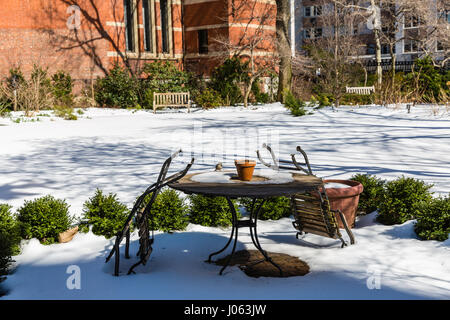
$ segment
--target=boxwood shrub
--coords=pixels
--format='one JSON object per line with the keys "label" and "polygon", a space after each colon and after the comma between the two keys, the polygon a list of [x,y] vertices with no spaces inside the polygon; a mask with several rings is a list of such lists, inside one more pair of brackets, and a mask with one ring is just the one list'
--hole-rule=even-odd
{"label": "boxwood shrub", "polygon": [[302,101],[294,96],[291,91],[290,92],[287,88],[283,93],[285,108],[287,108],[293,116],[303,116],[307,114],[307,112],[305,108],[306,104]]}
{"label": "boxwood shrub", "polygon": [[57,242],[59,233],[66,231],[70,226],[74,219],[69,214],[69,206],[63,199],[55,199],[51,194],[43,197],[35,199],[31,201],[26,201],[22,207],[18,209],[18,220],[20,223],[21,237],[27,239],[36,238],[44,244],[49,244]]}
{"label": "boxwood shrub", "polygon": [[4,204],[0,204],[0,282],[2,277],[8,273],[10,266],[13,261],[11,256],[19,254],[20,250],[20,243],[21,239],[20,234],[20,228],[15,216],[14,217],[11,211],[11,206]]}
{"label": "boxwood shrub", "polygon": [[[8,274],[10,270],[11,265],[14,261],[12,258],[13,254],[12,249],[12,244],[10,240],[9,236],[6,232],[2,231],[0,231],[0,282],[4,281],[4,276]],[[0,291],[0,297],[2,294],[0,289]]]}
{"label": "boxwood shrub", "polygon": [[[284,217],[289,217],[292,213],[290,203],[290,197],[271,197],[266,200],[261,208],[261,210],[258,215],[258,219],[265,220],[276,220],[280,219]],[[251,210],[253,200],[248,198],[240,198],[239,201],[240,205],[243,206],[249,213]],[[255,210],[256,210],[260,202],[260,201],[255,203]]]}
{"label": "boxwood shrub", "polygon": [[[152,206],[150,213],[148,217],[150,230],[158,230],[166,232],[170,232],[176,230],[184,230],[189,223],[188,212],[188,207],[186,204],[184,199],[180,197],[178,193],[173,189],[165,188],[157,196]],[[144,204],[147,204],[152,195],[150,194],[145,198]]]}
{"label": "boxwood shrub", "polygon": [[127,206],[119,201],[116,194],[112,194],[104,195],[102,190],[97,189],[93,197],[86,201],[83,206],[83,211],[82,220],[86,221],[86,224],[80,225],[80,231],[85,232],[89,231],[89,226],[92,226],[92,232],[97,235],[102,235],[108,238],[115,236],[122,228],[130,212]]}
{"label": "boxwood shrub", "polygon": [[429,190],[434,185],[427,184],[423,181],[416,179],[403,176],[395,180],[387,182],[384,189],[382,200],[379,207],[379,215],[377,216],[377,220],[382,223],[388,225],[401,224],[416,217],[419,211],[419,206],[425,203],[429,203],[432,198],[432,194]]}
{"label": "boxwood shrub", "polygon": [[219,93],[213,89],[207,88],[202,91],[195,97],[195,101],[196,105],[203,108],[204,109],[209,109],[218,107],[224,104],[223,103],[220,93]]}
{"label": "boxwood shrub", "polygon": [[138,103],[139,99],[138,95],[139,89],[139,82],[137,78],[131,75],[126,68],[115,64],[108,74],[103,78],[98,78],[95,83],[95,99],[99,106],[114,107],[124,108],[135,107]]}
{"label": "boxwood shrub", "polygon": [[384,189],[385,181],[376,177],[376,176],[368,174],[357,174],[353,176],[352,175],[351,180],[360,182],[363,186],[363,192],[360,194],[358,206],[358,214],[362,215],[371,213],[378,209],[382,200]]}
{"label": "boxwood shrub", "polygon": [[[219,227],[226,227],[231,225],[232,219],[232,215],[227,201],[225,197],[215,197],[199,195],[189,195],[190,204],[190,222],[204,226]],[[237,213],[238,219],[240,218],[240,213],[236,201],[232,200]]]}
{"label": "boxwood shrub", "polygon": [[446,197],[435,198],[428,203],[420,205],[416,217],[417,221],[415,225],[415,231],[419,237],[424,240],[434,240],[443,241],[447,240],[450,232],[450,194]]}

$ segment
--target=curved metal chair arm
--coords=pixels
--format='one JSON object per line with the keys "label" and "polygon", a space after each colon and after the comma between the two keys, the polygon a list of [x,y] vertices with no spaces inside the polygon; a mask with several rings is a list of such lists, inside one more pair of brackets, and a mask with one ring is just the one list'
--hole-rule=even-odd
{"label": "curved metal chair arm", "polygon": [[[261,155],[258,149],[256,152],[259,160],[265,166],[275,170],[285,169],[286,170],[295,170],[302,171],[308,175],[313,175],[310,165],[309,160],[306,154],[303,149],[299,146],[297,146],[296,150],[301,153],[304,158],[305,163],[299,163],[295,157],[295,154],[291,154],[291,160],[277,160],[271,146],[264,143],[262,146],[268,150],[273,160],[273,164],[268,163],[262,159]],[[293,165],[294,167],[280,165],[280,163]],[[307,169],[303,169],[302,165],[306,165]]]}
{"label": "curved metal chair arm", "polygon": [[264,165],[275,170],[279,170],[279,165],[276,158],[271,146],[264,143],[262,146],[268,150],[273,160],[274,164],[271,164],[264,161],[261,156],[259,150],[256,151],[259,161]]}
{"label": "curved metal chair arm", "polygon": [[180,149],[178,150],[171,155],[170,158],[170,159],[174,160],[173,159],[178,156],[178,154],[179,154],[183,152],[182,149]]}
{"label": "curved metal chair arm", "polygon": [[307,171],[301,167],[299,163],[296,161],[295,154],[291,154],[292,161],[296,168],[310,175],[313,175],[306,152],[299,146],[296,147],[297,151],[301,153],[303,156],[305,161],[304,165],[305,163],[307,167]]}
{"label": "curved metal chair arm", "polygon": [[[140,224],[143,219],[146,219],[150,212],[152,205],[161,189],[167,185],[180,179],[185,176],[195,161],[193,157],[190,163],[188,163],[184,169],[166,178],[172,160],[179,155],[183,151],[180,149],[167,158],[161,168],[157,181],[148,187],[141,196],[138,197],[121,231],[117,233],[114,246],[106,259],[107,263],[115,253],[116,255],[115,275],[118,275],[118,269],[119,259],[118,255],[119,251],[119,246],[125,236],[126,238],[126,257],[128,257],[129,238],[130,232],[130,226],[134,218],[136,219],[136,223]],[[150,201],[145,207],[141,213],[138,213],[142,206],[147,195],[152,194]],[[153,233],[151,238],[149,243],[153,243]]]}

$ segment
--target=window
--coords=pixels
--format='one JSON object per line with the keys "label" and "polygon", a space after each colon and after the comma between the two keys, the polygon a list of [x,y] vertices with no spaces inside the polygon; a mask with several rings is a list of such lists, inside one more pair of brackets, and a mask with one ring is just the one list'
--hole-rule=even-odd
{"label": "window", "polygon": [[169,39],[168,28],[169,30],[168,21],[168,0],[160,0],[160,8],[161,12],[160,13],[161,21],[162,47],[162,52],[165,53],[169,53]]}
{"label": "window", "polygon": [[311,34],[309,29],[305,29],[304,32],[304,37],[305,39],[309,39],[311,38]]}
{"label": "window", "polygon": [[418,50],[418,45],[417,41],[410,39],[406,39],[408,40],[404,40],[404,52],[406,53],[417,52]]}
{"label": "window", "polygon": [[314,15],[316,16],[320,16],[322,13],[322,6],[315,6],[314,9]]}
{"label": "window", "polygon": [[305,17],[309,17],[312,16],[311,7],[307,6],[308,7],[304,7],[304,12],[305,10],[304,15]]}
{"label": "window", "polygon": [[442,42],[441,41],[437,41],[437,45],[436,50],[439,51],[444,51],[444,46]]}
{"label": "window", "polygon": [[133,51],[135,50],[134,39],[134,15],[133,0],[124,0],[124,19],[126,31],[125,33],[126,49],[128,51]]}
{"label": "window", "polygon": [[144,50],[148,52],[152,52],[153,50],[153,45],[152,21],[152,16],[151,11],[150,0],[142,0],[143,23],[144,29]]}
{"label": "window", "polygon": [[321,38],[323,33],[322,30],[322,28],[318,28],[314,29],[314,37],[317,38]]}
{"label": "window", "polygon": [[321,38],[323,35],[323,29],[321,28],[308,28],[310,29],[305,29],[303,30],[303,34],[305,39],[312,39]]}
{"label": "window", "polygon": [[207,54],[208,52],[208,30],[204,29],[206,30],[198,30],[198,42],[199,54]]}
{"label": "window", "polygon": [[304,16],[307,17],[313,17],[322,15],[322,6],[305,6],[304,9]]}
{"label": "window", "polygon": [[439,19],[447,22],[448,23],[450,23],[450,10],[442,10],[438,15],[438,17]]}
{"label": "window", "polygon": [[[390,54],[390,46],[387,44],[385,44],[381,46],[381,53],[384,54]],[[392,49],[393,49],[393,53],[395,53],[395,44]]]}
{"label": "window", "polygon": [[366,54],[371,55],[375,54],[376,52],[376,48],[375,44],[367,44],[366,49]]}
{"label": "window", "polygon": [[420,24],[420,20],[417,16],[409,15],[410,16],[405,16],[404,21],[404,28],[417,28]]}

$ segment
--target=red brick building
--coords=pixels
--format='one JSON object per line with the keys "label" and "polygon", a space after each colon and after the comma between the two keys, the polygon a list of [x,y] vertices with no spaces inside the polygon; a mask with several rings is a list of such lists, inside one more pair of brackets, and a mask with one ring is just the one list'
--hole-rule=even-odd
{"label": "red brick building", "polygon": [[[61,69],[70,73],[74,79],[93,79],[104,74],[117,61],[133,66],[146,62],[158,60],[171,60],[177,62],[180,66],[204,75],[209,75],[213,67],[217,65],[222,58],[239,50],[241,55],[250,55],[256,59],[273,54],[275,50],[275,42],[269,39],[275,36],[275,24],[276,6],[274,0],[112,0],[108,1],[96,0],[22,0],[18,1],[0,0],[0,77],[6,76],[10,68],[19,67],[27,74],[35,63],[48,68],[50,73]],[[248,44],[249,39],[258,39],[257,43]]]}

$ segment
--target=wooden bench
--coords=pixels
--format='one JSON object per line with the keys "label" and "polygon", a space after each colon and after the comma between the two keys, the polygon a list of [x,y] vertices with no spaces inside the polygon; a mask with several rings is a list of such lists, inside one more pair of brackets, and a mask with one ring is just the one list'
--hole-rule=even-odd
{"label": "wooden bench", "polygon": [[370,95],[370,94],[375,92],[375,87],[373,86],[369,87],[346,87],[346,93],[356,94],[363,95]]}
{"label": "wooden bench", "polygon": [[178,92],[176,93],[154,93],[153,98],[153,109],[155,114],[157,108],[166,107],[187,107],[190,113],[191,100],[190,102],[190,92]]}

